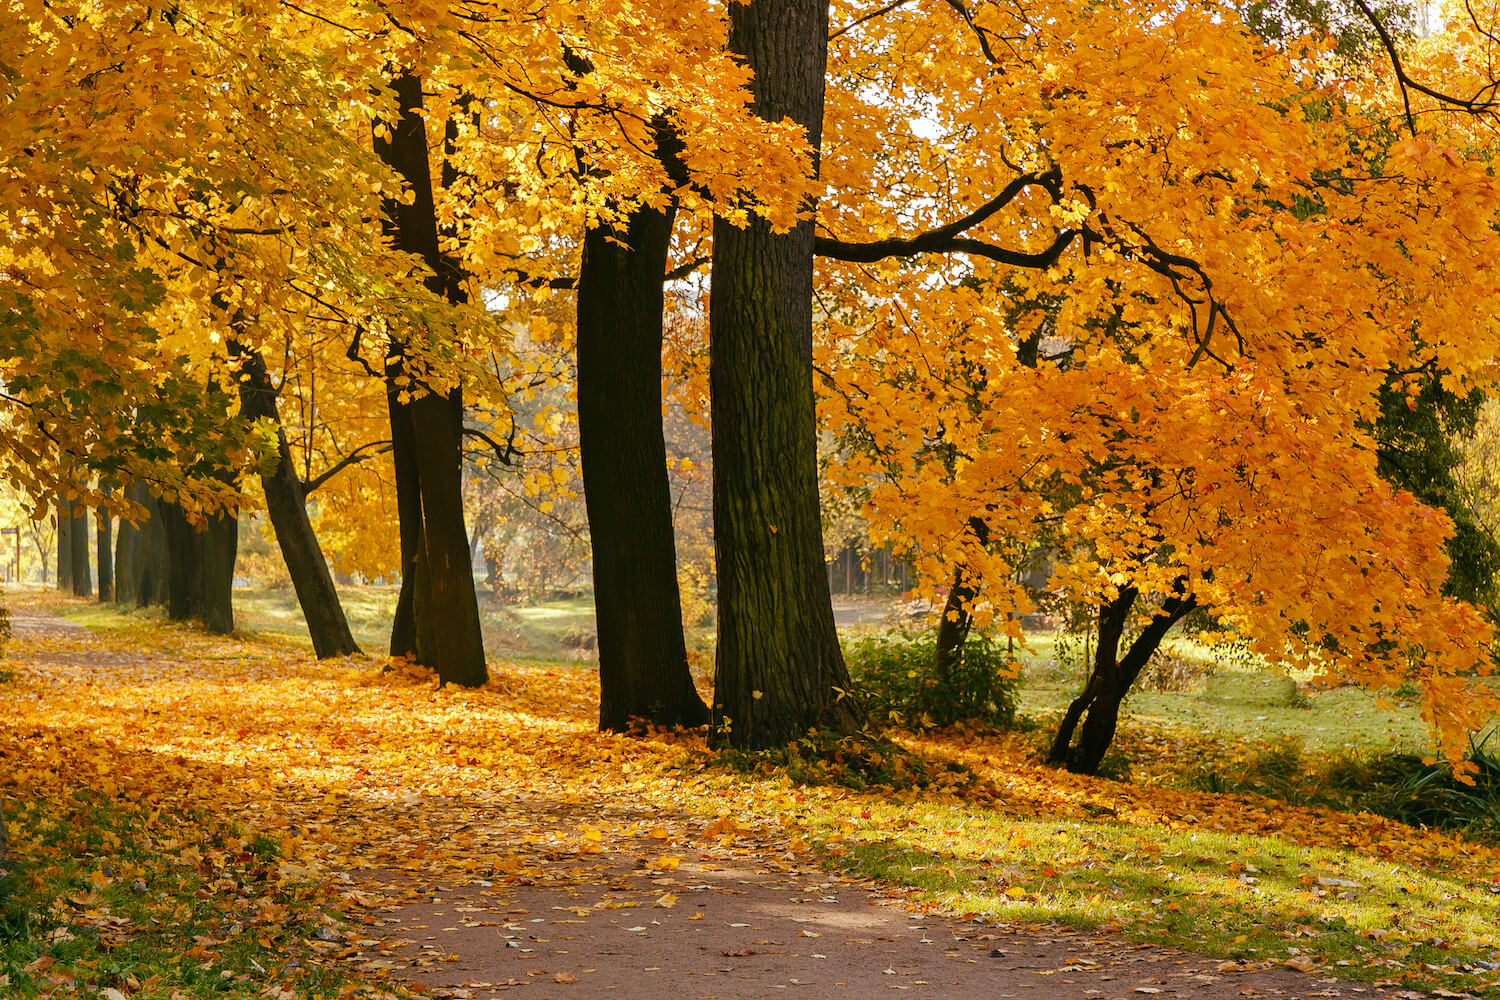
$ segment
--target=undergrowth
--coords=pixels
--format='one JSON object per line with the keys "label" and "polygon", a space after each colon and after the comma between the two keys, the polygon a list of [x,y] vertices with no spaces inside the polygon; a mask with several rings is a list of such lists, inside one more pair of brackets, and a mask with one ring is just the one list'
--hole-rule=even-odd
{"label": "undergrowth", "polygon": [[844,653],[859,700],[877,723],[924,729],[968,720],[994,726],[1007,726],[1014,722],[1021,675],[1004,643],[988,633],[972,631],[946,678],[936,670],[936,631],[903,629],[860,636],[844,642]]}
{"label": "undergrowth", "polygon": [[1474,767],[1469,783],[1458,778],[1448,763],[1392,751],[1369,754],[1311,755],[1296,740],[1281,740],[1270,745],[1235,768],[1201,768],[1187,776],[1189,786],[1203,791],[1257,794],[1296,804],[1327,806],[1353,812],[1364,811],[1414,826],[1461,832],[1470,839],[1500,843],[1500,756],[1489,746],[1492,733],[1473,740],[1465,759]]}

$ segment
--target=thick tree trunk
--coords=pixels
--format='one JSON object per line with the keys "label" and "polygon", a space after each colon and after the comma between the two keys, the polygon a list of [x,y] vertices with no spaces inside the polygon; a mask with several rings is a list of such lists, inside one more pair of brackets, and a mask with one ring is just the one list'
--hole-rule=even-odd
{"label": "thick tree trunk", "polygon": [[114,583],[113,562],[112,527],[110,513],[103,507],[96,509],[96,537],[97,583],[98,599],[102,602],[113,601],[115,588]]}
{"label": "thick tree trunk", "polygon": [[[114,601],[124,604],[135,603],[137,599],[138,565],[141,535],[139,527],[122,517],[116,534],[114,558]],[[131,499],[137,499],[134,486],[130,492]]]}
{"label": "thick tree trunk", "polygon": [[286,437],[280,418],[276,392],[261,353],[232,339],[228,344],[230,355],[240,362],[239,394],[242,416],[249,421],[268,419],[277,429],[277,451],[273,469],[260,475],[269,517],[307,625],[317,658],[351,655],[360,652],[350,630],[328,566],[307,513],[305,490],[295,471]]}
{"label": "thick tree trunk", "polygon": [[[814,728],[850,733],[867,722],[857,703],[844,694],[851,686],[838,643],[825,571],[818,500],[816,415],[812,378],[813,223],[810,218],[788,233],[776,234],[759,218],[742,230],[721,219],[715,222],[710,338],[714,521],[718,584],[717,676],[713,710],[716,740],[744,748],[767,748],[794,740]],[[821,139],[828,24],[827,0],[754,0],[730,6],[730,49],[743,55],[754,76],[751,86],[756,113],[771,122],[789,118],[805,127],[814,151]]]}
{"label": "thick tree trunk", "polygon": [[623,232],[595,228],[585,236],[578,288],[577,346],[580,452],[591,543],[599,657],[601,730],[621,731],[640,724],[699,726],[709,722],[709,711],[695,690],[688,667],[683,630],[662,420],[661,361],[664,297],[662,277],[666,267],[674,212],[642,208],[630,216]]}
{"label": "thick tree trunk", "polygon": [[[445,397],[430,393],[412,402],[412,420],[421,488],[423,549],[430,627],[430,664],[444,681],[469,686],[481,686],[488,679],[475,586],[465,524],[462,491],[462,401],[458,389]],[[419,600],[415,606],[419,612],[423,606]]]}
{"label": "thick tree trunk", "polygon": [[1122,658],[1118,656],[1119,644],[1137,596],[1135,588],[1123,588],[1116,599],[1101,607],[1093,669],[1082,693],[1070,703],[1051,745],[1048,761],[1078,774],[1096,774],[1117,730],[1121,703],[1170,629],[1196,606],[1196,599],[1186,592],[1186,580],[1177,580],[1175,593],[1132,643]]}
{"label": "thick tree trunk", "polygon": [[[398,512],[402,519],[403,597],[411,577],[411,589],[393,624],[392,647],[409,646],[418,659],[433,668],[443,682],[475,686],[485,683],[487,673],[462,502],[462,394],[458,386],[441,396],[420,385],[398,386],[397,379],[409,373],[399,346],[387,362],[394,454],[398,467]],[[408,73],[393,81],[401,113],[399,121],[389,124],[389,136],[375,136],[374,151],[408,183],[413,196],[410,205],[391,198],[386,204],[386,231],[398,249],[419,255],[434,272],[425,280],[430,289],[454,302],[462,301],[461,285],[453,264],[440,253],[419,78]],[[400,490],[404,481],[408,493],[403,503]],[[409,544],[414,551],[410,562],[405,558]],[[401,392],[410,393],[409,402],[399,399]],[[416,499],[410,495],[414,479]]]}
{"label": "thick tree trunk", "polygon": [[56,509],[57,529],[57,589],[66,592],[72,592],[72,534],[73,520],[72,513],[73,501],[59,498]]}
{"label": "thick tree trunk", "polygon": [[[402,403],[396,381],[401,369],[399,361],[387,360],[387,399],[392,438],[392,453],[397,500],[402,579],[392,626],[390,654],[425,663],[424,648],[430,648],[430,639],[424,642],[417,629],[418,620],[422,621],[430,632],[431,616],[427,609],[429,588],[427,583],[420,486],[409,403]],[[422,595],[423,610],[419,616],[417,606],[418,594]]]}
{"label": "thick tree trunk", "polygon": [[72,591],[75,596],[88,597],[93,594],[92,577],[89,556],[89,542],[88,508],[80,502],[74,501],[70,506],[70,554]]}
{"label": "thick tree trunk", "polygon": [[212,633],[227,634],[233,631],[232,592],[234,566],[237,554],[238,520],[236,512],[211,515],[204,526],[190,524],[179,504],[161,502],[160,517],[165,534],[169,569],[167,573],[166,606],[169,619],[177,621],[196,620]]}
{"label": "thick tree trunk", "polygon": [[171,567],[168,550],[163,503],[151,494],[146,484],[137,484],[135,500],[147,510],[147,518],[141,526],[136,559],[135,601],[141,607],[166,605]]}

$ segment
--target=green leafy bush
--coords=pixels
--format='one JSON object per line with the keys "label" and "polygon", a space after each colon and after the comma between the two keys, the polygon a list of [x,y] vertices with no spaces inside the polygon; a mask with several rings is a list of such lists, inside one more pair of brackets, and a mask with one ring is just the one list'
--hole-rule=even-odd
{"label": "green leafy bush", "polygon": [[1468,837],[1493,842],[1500,840],[1500,759],[1488,745],[1492,733],[1473,741],[1466,758],[1474,767],[1470,783],[1459,780],[1445,762],[1432,762],[1411,754],[1387,751],[1370,756],[1343,753],[1321,761],[1309,754],[1293,739],[1274,742],[1230,773],[1215,769],[1200,770],[1190,778],[1190,787],[1217,793],[1248,793],[1273,797],[1291,803],[1333,807],[1347,811],[1365,811],[1415,826],[1461,831]]}
{"label": "green leafy bush", "polygon": [[859,699],[875,721],[926,728],[968,720],[1001,727],[1014,722],[1020,675],[1003,641],[979,632],[971,633],[948,677],[940,677],[935,666],[936,645],[935,630],[904,629],[854,638],[845,642],[844,652]]}

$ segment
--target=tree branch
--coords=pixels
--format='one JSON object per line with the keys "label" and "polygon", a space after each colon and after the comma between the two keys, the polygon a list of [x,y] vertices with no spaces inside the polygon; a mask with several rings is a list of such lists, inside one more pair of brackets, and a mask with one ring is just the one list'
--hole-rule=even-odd
{"label": "tree branch", "polygon": [[[346,455],[319,475],[301,484],[304,495],[309,495],[324,484],[335,475],[344,469],[358,463],[391,451],[393,445],[388,439],[365,444]],[[366,451],[373,448],[377,450]]]}

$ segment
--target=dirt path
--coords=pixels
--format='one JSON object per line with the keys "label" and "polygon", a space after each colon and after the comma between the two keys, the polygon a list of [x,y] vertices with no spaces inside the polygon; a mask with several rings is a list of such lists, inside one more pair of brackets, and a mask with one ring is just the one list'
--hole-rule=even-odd
{"label": "dirt path", "polygon": [[388,972],[436,996],[479,1000],[519,993],[534,1000],[607,995],[624,1000],[682,997],[697,1000],[747,1000],[785,992],[813,998],[860,998],[900,991],[917,998],[1043,997],[1135,1000],[1148,995],[1203,998],[1278,997],[1414,997],[1420,994],[1367,987],[1281,968],[1246,967],[1162,948],[1138,947],[1093,931],[998,926],[937,916],[907,905],[902,891],[882,891],[823,872],[812,874],[760,859],[740,858],[731,863],[687,862],[670,875],[623,870],[561,889],[485,882],[405,884],[400,901],[381,908],[364,930],[363,970]]}
{"label": "dirt path", "polygon": [[563,806],[519,799],[486,821],[483,809],[423,808],[431,836],[472,836],[478,845],[516,836],[519,805],[533,842],[515,845],[506,865],[478,880],[376,871],[353,877],[366,921],[324,947],[361,973],[386,976],[435,996],[471,1000],[516,996],[550,1000],[606,995],[623,1000],[747,1000],[785,992],[813,998],[860,998],[897,992],[927,998],[1080,998],[1084,1000],[1133,1000],[1152,995],[1214,999],[1251,997],[1416,998],[1426,994],[1343,981],[1266,963],[1244,964],[1129,942],[1091,929],[997,925],[935,913],[911,901],[912,891],[835,873],[816,865],[809,854],[789,852],[774,834],[722,831],[689,816],[648,814],[651,832],[627,847],[604,839],[597,854],[587,841],[590,820],[641,818],[624,804],[597,802]]}

